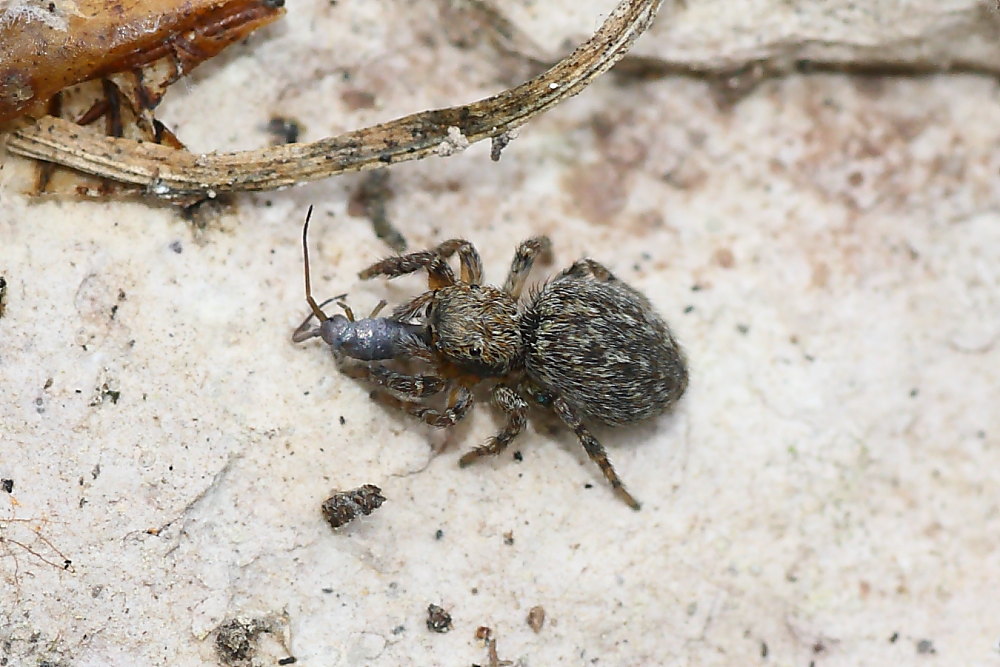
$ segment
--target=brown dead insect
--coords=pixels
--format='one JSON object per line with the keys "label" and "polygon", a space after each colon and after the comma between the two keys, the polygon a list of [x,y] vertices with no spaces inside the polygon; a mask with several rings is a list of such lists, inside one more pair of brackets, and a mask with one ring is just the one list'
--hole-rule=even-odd
{"label": "brown dead insect", "polygon": [[[429,290],[397,308],[386,320],[386,338],[401,326],[411,333],[404,345],[385,345],[394,355],[360,357],[369,363],[340,366],[348,375],[370,382],[382,391],[374,395],[383,403],[400,409],[435,427],[451,427],[463,418],[474,403],[472,389],[483,380],[493,381],[492,400],[507,416],[501,432],[460,458],[463,467],[483,456],[500,454],[524,428],[529,402],[551,410],[569,427],[621,499],[636,511],[640,506],[624,486],[607,457],[605,450],[583,422],[587,418],[613,427],[643,420],[669,409],[684,394],[688,381],[685,358],[677,341],[644,295],[615,277],[609,270],[592,259],[581,259],[520,301],[527,276],[537,257],[550,255],[550,240],[540,236],[520,243],[502,289],[484,285],[480,256],[472,244],[462,239],[447,240],[433,249],[385,259],[360,272],[360,278],[396,277],[426,269]],[[381,359],[425,361],[435,372],[431,375],[407,375],[370,360]],[[445,409],[430,408],[423,400],[448,391]],[[457,279],[447,261],[458,253],[462,271]],[[340,361],[346,356],[331,343]]]}
{"label": "brown dead insect", "polygon": [[[145,68],[165,58],[174,80],[188,73],[197,65],[281,15],[284,0],[146,0],[141,2],[120,0],[60,0],[40,2],[29,0],[14,0],[0,15],[0,122],[34,112],[46,112],[44,105],[58,92],[74,84],[129,71],[141,78]],[[150,89],[140,87],[139,91],[149,94]],[[157,102],[163,92],[154,92]]]}
{"label": "brown dead insect", "polygon": [[379,487],[371,484],[366,484],[358,488],[335,493],[322,504],[322,513],[331,527],[336,529],[341,527],[361,516],[367,516],[380,507],[385,500]]}
{"label": "brown dead insect", "polygon": [[[12,0],[0,14],[0,126],[21,117],[57,116],[85,126],[103,119],[105,134],[184,148],[180,141],[151,114],[170,85],[232,44],[282,15],[284,0],[81,0]],[[46,190],[52,174],[51,168],[41,169],[35,187],[37,193]],[[95,194],[84,188],[76,188],[80,194]]]}

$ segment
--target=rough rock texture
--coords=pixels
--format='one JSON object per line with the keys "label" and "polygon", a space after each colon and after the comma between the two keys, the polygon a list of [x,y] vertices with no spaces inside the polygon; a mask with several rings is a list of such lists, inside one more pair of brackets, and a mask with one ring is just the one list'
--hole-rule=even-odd
{"label": "rough rock texture", "polygon": [[[8,287],[0,328],[0,480],[0,564],[0,658],[17,665],[201,665],[215,662],[215,629],[230,618],[282,618],[282,634],[259,636],[252,660],[263,666],[294,655],[301,665],[471,664],[484,658],[475,628],[488,625],[500,638],[500,657],[533,665],[764,664],[989,664],[997,659],[1000,571],[1000,420],[996,408],[1000,352],[1000,91],[994,78],[968,73],[909,78],[825,73],[772,78],[734,98],[714,78],[609,76],[523,130],[495,164],[482,144],[453,157],[394,166],[387,214],[416,249],[459,235],[479,245],[489,277],[501,280],[517,240],[542,232],[553,238],[557,269],[587,253],[648,294],[688,349],[691,388],[675,414],[627,430],[598,430],[616,467],[644,508],[636,514],[617,501],[570,435],[539,418],[507,455],[459,471],[458,452],[484,441],[500,424],[484,401],[464,425],[442,434],[372,404],[366,388],[340,376],[320,344],[291,345],[290,333],[303,317],[300,224],[311,203],[314,286],[319,295],[348,293],[355,310],[366,313],[382,296],[396,304],[423,287],[419,278],[361,284],[355,272],[389,250],[348,207],[364,175],[238,200],[238,212],[192,224],[168,208],[129,202],[31,201],[9,187],[0,190],[0,273]],[[307,140],[421,109],[474,99],[528,75],[537,64],[497,47],[465,12],[387,0],[361,3],[293,3],[287,19],[236,47],[167,95],[161,117],[197,150],[264,145],[271,116],[295,118]],[[884,62],[890,47],[925,53],[992,69],[997,49],[966,28],[991,12],[976,3],[879,3],[882,27],[829,1],[797,14],[784,2],[690,2],[666,14],[639,53],[707,67],[775,53]],[[567,24],[534,34],[532,26],[559,19],[555,2],[510,6],[523,34],[553,53],[597,22],[587,3],[558,3]],[[333,533],[319,511],[329,491],[376,483],[390,500],[375,514]],[[427,606],[447,608],[455,629],[445,635],[426,631]],[[533,606],[544,606],[547,622],[537,635],[524,620]]]}
{"label": "rough rock texture", "polygon": [[[970,69],[1000,71],[1000,12],[996,2],[985,0],[951,0],[940,2],[885,0],[858,2],[847,0],[749,0],[737,3],[720,0],[667,0],[650,35],[633,51],[634,55],[657,59],[666,64],[702,70],[728,70],[759,61],[781,70],[803,60],[812,64],[868,67],[889,65],[924,70]],[[567,4],[529,0],[485,0],[480,4],[487,7],[521,39],[515,48],[532,48],[540,57],[552,57],[563,45],[572,44],[593,30],[598,20],[615,6],[614,0],[591,0]]]}

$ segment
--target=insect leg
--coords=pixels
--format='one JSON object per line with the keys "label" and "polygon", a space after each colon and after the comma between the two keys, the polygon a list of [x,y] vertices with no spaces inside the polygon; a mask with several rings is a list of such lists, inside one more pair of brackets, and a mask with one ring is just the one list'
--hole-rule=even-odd
{"label": "insect leg", "polygon": [[616,494],[634,510],[640,510],[640,505],[624,486],[607,457],[604,447],[590,432],[582,422],[578,414],[561,398],[556,398],[553,402],[553,407],[556,413],[565,424],[574,431],[579,441],[589,456],[600,468]]}
{"label": "insect leg", "polygon": [[515,299],[519,298],[528,275],[537,257],[541,256],[542,260],[546,263],[551,262],[551,243],[548,237],[540,236],[526,240],[518,246],[507,277],[502,290],[509,294]]}
{"label": "insect leg", "polygon": [[[315,314],[310,313],[304,321],[297,327],[292,336],[292,341],[297,343],[320,335],[320,327],[314,327],[309,330],[309,325]],[[332,297],[317,306],[321,309],[332,301],[344,298],[346,294]]]}
{"label": "insect leg", "polygon": [[513,388],[505,385],[497,385],[493,391],[493,399],[495,404],[507,414],[507,420],[502,430],[485,444],[466,453],[459,459],[459,466],[464,467],[472,463],[480,457],[488,455],[498,455],[520,434],[526,423],[527,402],[517,394]]}
{"label": "insect leg", "polygon": [[344,311],[346,317],[349,322],[355,322],[356,320],[354,313],[352,309],[347,303],[343,301],[339,301],[337,305]]}

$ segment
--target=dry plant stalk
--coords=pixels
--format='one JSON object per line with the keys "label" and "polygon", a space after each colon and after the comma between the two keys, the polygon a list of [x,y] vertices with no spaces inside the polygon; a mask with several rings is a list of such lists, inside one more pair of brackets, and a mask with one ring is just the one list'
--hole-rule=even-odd
{"label": "dry plant stalk", "polygon": [[295,143],[242,152],[197,154],[153,144],[98,135],[68,121],[48,116],[9,135],[6,149],[15,154],[67,166],[86,173],[143,187],[147,193],[166,199],[188,200],[192,197],[211,197],[223,192],[272,190],[345,173],[380,168],[389,164],[455,152],[483,139],[507,140],[511,131],[558,103],[574,95],[620,60],[653,20],[663,0],[622,0],[596,33],[546,72],[516,87],[467,105],[426,111],[311,143]]}

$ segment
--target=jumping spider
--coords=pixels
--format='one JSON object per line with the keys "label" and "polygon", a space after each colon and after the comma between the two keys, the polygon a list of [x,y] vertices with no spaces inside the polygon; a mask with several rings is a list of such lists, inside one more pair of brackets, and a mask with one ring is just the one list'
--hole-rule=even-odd
{"label": "jumping spider", "polygon": [[[542,235],[520,243],[502,288],[484,285],[480,256],[470,242],[460,239],[447,240],[430,250],[387,258],[359,272],[362,280],[382,276],[393,278],[424,269],[428,275],[428,290],[385,317],[355,320],[352,313],[327,317],[310,294],[307,245],[308,217],[303,232],[307,300],[320,325],[309,330],[309,316],[292,337],[296,342],[321,335],[342,362],[345,356],[368,363],[341,366],[345,373],[380,387],[377,398],[436,427],[451,427],[465,416],[474,402],[472,389],[483,380],[493,380],[492,400],[507,415],[504,427],[485,444],[464,454],[458,463],[464,467],[482,456],[500,454],[524,429],[529,402],[552,410],[573,432],[621,499],[637,511],[640,506],[619,479],[602,446],[584,424],[584,418],[614,426],[640,421],[668,409],[680,398],[689,382],[683,352],[663,320],[656,314],[647,298],[591,259],[581,259],[520,300],[527,276],[536,258],[550,256],[550,240]],[[433,368],[433,374],[409,375],[373,362],[381,359],[418,360]],[[449,390],[445,409],[430,408],[422,400]],[[457,253],[461,268],[458,279],[446,260]]]}

